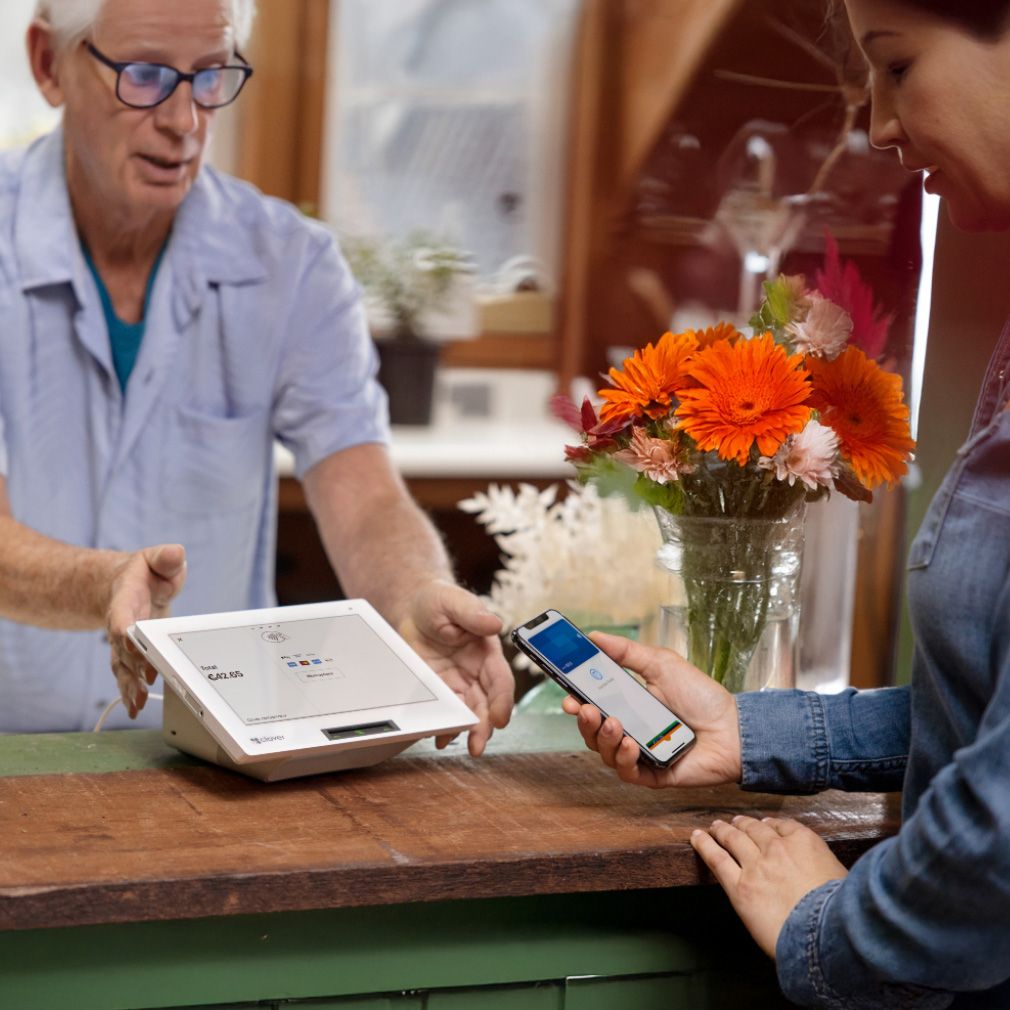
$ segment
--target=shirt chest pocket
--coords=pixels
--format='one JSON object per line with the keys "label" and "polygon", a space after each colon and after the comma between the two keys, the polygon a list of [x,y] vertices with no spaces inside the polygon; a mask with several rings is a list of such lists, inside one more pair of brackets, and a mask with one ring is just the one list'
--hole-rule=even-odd
{"label": "shirt chest pocket", "polygon": [[169,420],[170,434],[162,453],[162,491],[166,508],[176,513],[205,516],[242,509],[262,499],[271,449],[269,411],[265,409],[232,417],[225,417],[178,406],[171,409]]}
{"label": "shirt chest pocket", "polygon": [[973,435],[958,451],[957,456],[935,496],[909,550],[909,570],[925,569],[930,565],[950,511],[952,501],[958,496],[977,505],[1007,509],[1005,494],[1010,473],[1010,415],[1003,411],[990,425]]}

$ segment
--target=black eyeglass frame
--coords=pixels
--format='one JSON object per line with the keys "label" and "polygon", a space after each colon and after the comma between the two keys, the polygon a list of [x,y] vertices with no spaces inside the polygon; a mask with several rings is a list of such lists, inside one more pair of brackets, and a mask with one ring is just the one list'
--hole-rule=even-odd
{"label": "black eyeglass frame", "polygon": [[[253,73],[253,69],[236,50],[235,56],[243,63],[203,68],[189,73],[181,71],[169,65],[145,61],[114,61],[98,50],[91,41],[85,39],[85,45],[89,53],[98,61],[116,72],[115,94],[118,100],[128,107],[138,109],[147,109],[154,108],[166,101],[173,95],[181,83],[188,82],[192,89],[198,75],[209,72],[227,70],[242,70],[243,78],[236,92],[228,101],[213,105],[202,102],[197,98],[194,89],[193,102],[201,108],[211,110],[225,107],[236,100]],[[127,68],[136,66],[145,67],[154,67],[170,71],[176,75],[175,83],[165,96],[152,104],[139,105],[124,99],[120,91],[120,85],[122,74]]]}

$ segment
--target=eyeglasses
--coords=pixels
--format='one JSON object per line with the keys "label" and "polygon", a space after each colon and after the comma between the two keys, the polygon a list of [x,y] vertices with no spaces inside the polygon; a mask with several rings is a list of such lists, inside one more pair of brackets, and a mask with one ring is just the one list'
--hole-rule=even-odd
{"label": "eyeglasses", "polygon": [[215,109],[228,105],[236,99],[254,70],[236,53],[242,64],[211,67],[187,73],[167,65],[144,62],[116,62],[107,57],[89,41],[85,43],[89,53],[100,62],[116,72],[116,95],[121,102],[133,108],[152,108],[166,101],[175,91],[181,82],[190,82],[193,100],[200,108]]}

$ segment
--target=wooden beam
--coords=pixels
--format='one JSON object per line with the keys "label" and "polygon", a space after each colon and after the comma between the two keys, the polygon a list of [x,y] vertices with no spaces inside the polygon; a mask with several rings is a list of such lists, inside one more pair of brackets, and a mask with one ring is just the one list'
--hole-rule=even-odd
{"label": "wooden beam", "polygon": [[619,193],[628,193],[644,162],[687,91],[716,36],[741,4],[741,0],[635,0],[625,4],[625,19],[620,38],[620,137],[617,187]]}
{"label": "wooden beam", "polygon": [[559,390],[567,392],[574,377],[581,373],[587,323],[590,278],[595,249],[605,238],[599,223],[601,175],[606,164],[604,139],[614,124],[613,109],[617,102],[608,86],[608,43],[619,23],[619,9],[609,0],[585,0],[582,6],[572,69],[572,93],[566,178],[566,200],[560,275],[559,329],[560,341],[557,365]]}
{"label": "wooden beam", "polygon": [[236,173],[269,194],[289,200],[314,214],[319,204],[323,121],[326,84],[329,0],[260,0],[249,57],[255,69],[255,75],[240,99]]}

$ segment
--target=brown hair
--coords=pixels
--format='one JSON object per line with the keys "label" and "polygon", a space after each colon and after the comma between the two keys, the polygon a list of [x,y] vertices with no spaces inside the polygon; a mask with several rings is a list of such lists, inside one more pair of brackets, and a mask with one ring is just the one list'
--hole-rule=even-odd
{"label": "brown hair", "polygon": [[[1010,17],[1010,0],[895,0],[901,5],[948,21],[981,39],[993,40],[1001,36],[1007,28]],[[844,14],[842,0],[829,0],[828,4],[831,15]]]}

